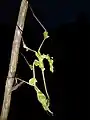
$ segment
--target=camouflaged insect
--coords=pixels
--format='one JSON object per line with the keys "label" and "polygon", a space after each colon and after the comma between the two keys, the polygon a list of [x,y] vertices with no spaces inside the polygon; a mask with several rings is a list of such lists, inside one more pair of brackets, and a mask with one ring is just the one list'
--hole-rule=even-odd
{"label": "camouflaged insect", "polygon": [[[31,65],[29,64],[30,69],[33,71],[33,79],[32,77],[29,81],[29,85],[33,86],[36,92],[38,101],[41,103],[44,110],[47,111],[53,115],[53,111],[52,113],[50,109],[49,110],[50,104],[50,98],[47,91],[45,79],[44,74],[45,67],[44,66],[44,62],[43,62],[45,58],[48,62],[49,63],[49,67],[51,68],[49,68],[52,73],[53,73],[54,69],[53,71],[53,57],[49,57],[51,56],[49,54],[45,55],[46,54],[41,54],[40,50],[39,48],[37,52],[33,50],[32,50],[29,48],[25,45],[23,45],[27,47],[23,47],[26,49],[27,49],[31,51],[34,51],[35,52],[35,56],[38,58],[34,60],[33,65]],[[37,86],[37,84],[36,86],[37,81],[35,77],[35,66],[40,68],[42,72],[44,85],[45,90],[47,97],[45,96]],[[46,39],[49,37],[48,34],[48,32],[46,31],[44,31],[43,36],[44,36],[44,40],[43,41]],[[42,43],[40,47],[40,49],[43,43],[42,41]],[[24,57],[26,61],[27,62],[26,58]]]}

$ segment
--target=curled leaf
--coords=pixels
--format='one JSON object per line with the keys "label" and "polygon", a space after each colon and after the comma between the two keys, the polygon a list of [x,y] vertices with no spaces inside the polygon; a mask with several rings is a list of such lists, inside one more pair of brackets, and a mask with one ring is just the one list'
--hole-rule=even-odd
{"label": "curled leaf", "polygon": [[50,103],[49,99],[47,99],[45,95],[38,89],[39,88],[35,86],[36,94],[37,92],[37,97],[38,101],[43,105],[41,106],[45,109],[43,110],[50,112],[52,114],[54,114],[50,111],[49,107]]}

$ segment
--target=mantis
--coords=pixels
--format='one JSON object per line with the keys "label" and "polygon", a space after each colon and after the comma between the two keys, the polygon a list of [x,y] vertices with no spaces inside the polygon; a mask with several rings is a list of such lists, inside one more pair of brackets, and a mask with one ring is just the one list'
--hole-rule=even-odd
{"label": "mantis", "polygon": [[[32,69],[33,74],[32,78],[27,82],[18,78],[16,78],[17,81],[17,79],[33,87],[36,92],[37,98],[38,100],[41,104],[44,110],[48,112],[53,115],[53,112],[49,109],[50,103],[50,99],[47,89],[45,79],[44,70],[45,72],[44,62],[43,62],[45,58],[47,61],[48,61],[50,69],[50,70],[53,74],[54,70],[52,69],[54,69],[53,64],[53,57],[50,57],[49,54],[45,55],[46,54],[41,54],[41,51],[40,51],[43,44],[46,39],[50,37],[49,36],[47,30],[45,28],[38,19],[34,13],[30,5],[29,6],[31,10],[33,15],[37,21],[41,26],[44,30],[43,35],[44,38],[42,42],[37,51],[31,49],[27,47],[23,39],[23,36],[22,38],[23,48],[27,49],[26,50],[26,51],[30,51],[34,52],[36,57],[38,58],[34,60],[32,65],[30,64],[29,63],[26,58],[21,52],[21,54],[24,58],[30,69],[31,71]],[[38,82],[35,75],[35,67],[39,67],[41,69],[43,81],[46,95],[46,97],[42,92],[37,86],[37,82]]]}
{"label": "mantis", "polygon": [[[29,81],[29,85],[33,86],[35,91],[36,91],[37,95],[37,97],[38,101],[42,104],[42,108],[43,107],[45,111],[47,111],[53,115],[53,111],[52,113],[50,109],[49,110],[50,103],[50,99],[47,89],[45,79],[44,73],[45,69],[43,61],[44,59],[48,60],[49,66],[50,66],[50,70],[53,74],[54,69],[53,71],[53,57],[50,57],[49,54],[45,55],[46,54],[41,54],[40,50],[44,42],[49,36],[48,37],[48,32],[45,31],[43,34],[44,35],[44,39],[41,44],[38,50],[38,51],[33,50],[27,47],[25,43],[24,44],[24,40],[22,38],[23,46],[26,50],[26,51],[30,51],[34,52],[36,57],[37,57],[37,60],[36,58],[31,66],[23,54],[22,55],[32,71],[33,71],[33,76]],[[46,93],[46,97],[37,86],[37,84],[36,86],[37,80],[35,76],[35,67],[39,67],[41,69],[44,85],[45,91]]]}

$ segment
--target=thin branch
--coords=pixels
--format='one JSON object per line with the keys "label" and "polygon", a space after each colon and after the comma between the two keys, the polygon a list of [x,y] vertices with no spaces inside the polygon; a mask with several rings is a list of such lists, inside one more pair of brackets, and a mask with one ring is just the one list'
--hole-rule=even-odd
{"label": "thin branch", "polygon": [[34,60],[33,65],[33,78],[35,78],[35,64],[34,66],[35,62]]}
{"label": "thin branch", "polygon": [[49,99],[50,98],[47,90],[45,79],[44,71],[42,69],[42,74],[44,85],[45,91],[48,98]]}
{"label": "thin branch", "polygon": [[21,79],[16,77],[15,79],[19,80],[20,81],[29,85],[31,85],[29,83]]}
{"label": "thin branch", "polygon": [[25,60],[28,66],[30,66],[30,65],[25,56],[21,53],[21,54]]}
{"label": "thin branch", "polygon": [[33,52],[37,52],[34,50],[33,50],[26,46],[25,42],[24,41],[22,36],[23,48],[27,49],[25,50],[28,51],[28,50]]}
{"label": "thin branch", "polygon": [[33,16],[41,26],[46,32],[47,30],[46,29],[40,21],[36,16],[31,6],[30,5],[29,3],[29,7],[33,15]]}
{"label": "thin branch", "polygon": [[30,69],[33,70],[33,66],[29,64],[29,63],[24,55],[21,53],[21,54],[25,60]]}
{"label": "thin branch", "polygon": [[13,87],[12,90],[13,91],[14,91],[20,87],[24,82],[23,81]]}
{"label": "thin branch", "polygon": [[45,39],[44,39],[40,45],[39,49],[38,50],[39,52],[41,48],[44,43]]}
{"label": "thin branch", "polygon": [[[10,61],[8,74],[5,87],[4,97],[1,113],[0,120],[7,120],[8,118],[9,111],[10,107],[11,97],[12,92],[12,88],[14,81],[14,79],[16,71],[18,60],[19,51],[22,35],[22,31],[21,33],[20,29],[23,31],[25,20],[28,7],[28,1],[26,0],[22,0],[19,13],[18,18],[17,24],[16,27],[14,38],[12,46],[11,58]],[[19,29],[18,27],[19,25]]]}

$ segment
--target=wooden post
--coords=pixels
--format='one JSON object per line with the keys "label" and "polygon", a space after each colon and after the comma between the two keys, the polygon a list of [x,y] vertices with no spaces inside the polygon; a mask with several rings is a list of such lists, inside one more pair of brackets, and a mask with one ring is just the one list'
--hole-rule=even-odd
{"label": "wooden post", "polygon": [[14,82],[14,79],[16,71],[18,60],[19,51],[21,40],[22,34],[20,30],[21,29],[23,31],[25,20],[28,7],[28,1],[26,0],[22,0],[19,13],[18,18],[17,24],[16,27],[14,38],[12,46],[11,58],[10,61],[8,75],[6,81],[4,96],[4,97],[1,113],[0,120],[7,120],[8,118],[9,111],[10,107],[11,97],[12,92],[10,91],[12,91],[12,87]]}

